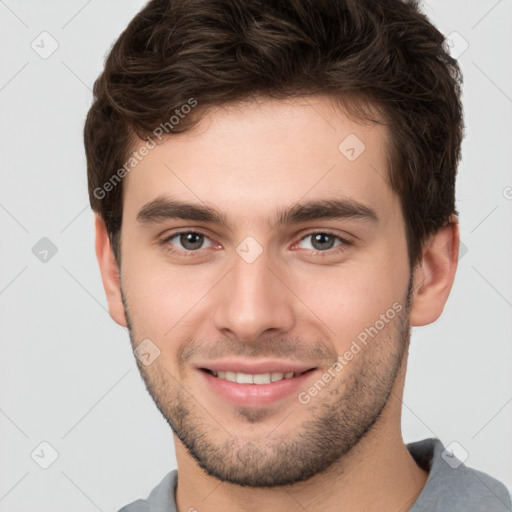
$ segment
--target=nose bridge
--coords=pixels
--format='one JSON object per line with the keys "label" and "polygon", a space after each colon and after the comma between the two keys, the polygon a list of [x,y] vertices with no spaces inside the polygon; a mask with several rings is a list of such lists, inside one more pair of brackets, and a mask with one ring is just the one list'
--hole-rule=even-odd
{"label": "nose bridge", "polygon": [[245,256],[255,250],[249,246],[249,251],[243,252],[247,247],[242,242],[233,258],[232,268],[219,291],[216,310],[214,316],[217,329],[234,336],[241,341],[253,341],[266,331],[271,330],[284,332],[292,328],[294,320],[292,307],[287,289],[275,273],[267,251],[262,251],[255,257],[254,251],[250,258]]}

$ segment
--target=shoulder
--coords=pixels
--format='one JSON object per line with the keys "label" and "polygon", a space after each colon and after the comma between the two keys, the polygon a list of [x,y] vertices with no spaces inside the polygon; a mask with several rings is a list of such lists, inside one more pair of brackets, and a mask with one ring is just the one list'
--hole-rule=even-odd
{"label": "shoulder", "polygon": [[122,507],[118,512],[176,512],[176,507],[174,495],[177,481],[177,470],[173,470],[166,475],[161,481],[150,493],[147,499],[140,499],[133,502]]}
{"label": "shoulder", "polygon": [[429,472],[426,484],[410,512],[418,512],[427,510],[443,511],[447,510],[454,511],[476,512],[484,510],[488,512],[512,512],[512,496],[511,489],[495,478],[486,473],[465,465],[463,461],[467,456],[467,451],[463,457],[453,451],[454,442],[445,447],[439,439],[431,438],[406,445],[408,450],[419,466]]}

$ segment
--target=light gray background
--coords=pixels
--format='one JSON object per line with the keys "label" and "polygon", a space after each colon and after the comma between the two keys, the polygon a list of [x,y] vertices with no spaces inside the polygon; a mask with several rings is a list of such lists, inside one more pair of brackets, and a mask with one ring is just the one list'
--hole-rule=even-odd
{"label": "light gray background", "polygon": [[[0,221],[1,225],[0,304],[0,511],[45,512],[116,510],[131,500],[145,496],[175,464],[171,432],[146,392],[131,352],[127,332],[110,320],[94,252],[93,216],[88,206],[82,128],[92,98],[91,87],[113,42],[143,3],[139,0],[82,0],[52,1],[0,0],[1,73],[0,78],[1,132]],[[462,239],[467,251],[462,257],[454,286],[443,316],[435,324],[414,330],[404,402],[403,429],[405,442],[436,436],[446,444],[456,441],[470,454],[466,462],[512,485],[512,74],[510,56],[512,45],[512,1],[429,1],[423,8],[446,36],[455,30],[470,45],[459,58],[465,79],[464,96],[467,129],[457,193]],[[59,250],[43,264],[31,250],[42,237],[48,237]],[[32,40],[49,50],[50,41],[41,44],[41,32],[48,31],[60,47],[45,60],[31,48]],[[48,469],[43,469],[30,457],[35,448],[41,462],[51,451],[38,446],[44,441],[50,443],[60,456]],[[460,37],[454,51],[462,49]]]}

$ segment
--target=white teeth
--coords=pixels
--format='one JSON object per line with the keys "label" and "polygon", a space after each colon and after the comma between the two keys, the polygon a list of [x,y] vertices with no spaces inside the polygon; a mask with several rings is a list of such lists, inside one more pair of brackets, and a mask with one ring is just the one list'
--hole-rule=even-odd
{"label": "white teeth", "polygon": [[271,382],[270,374],[268,373],[266,374],[257,374],[253,376],[253,380],[254,384],[267,384]]}
{"label": "white teeth", "polygon": [[285,379],[289,379],[300,374],[300,373],[289,372],[285,373],[280,372],[276,372],[261,374],[247,374],[240,372],[224,371],[210,372],[215,376],[222,379],[241,384],[267,384]]}
{"label": "white teeth", "polygon": [[236,382],[240,384],[253,384],[254,382],[254,376],[250,374],[238,373],[236,375]]}
{"label": "white teeth", "polygon": [[273,372],[271,375],[271,381],[273,382],[281,380],[284,378],[284,373],[277,372]]}
{"label": "white teeth", "polygon": [[225,374],[225,379],[232,382],[236,382],[236,373],[231,371],[226,371]]}

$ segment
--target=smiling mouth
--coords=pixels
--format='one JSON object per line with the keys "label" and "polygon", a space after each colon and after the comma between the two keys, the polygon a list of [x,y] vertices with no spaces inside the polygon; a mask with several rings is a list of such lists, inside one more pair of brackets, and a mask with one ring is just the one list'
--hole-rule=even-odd
{"label": "smiling mouth", "polygon": [[307,370],[303,372],[271,372],[267,373],[251,374],[239,372],[227,371],[215,371],[203,368],[203,370],[217,378],[240,384],[249,384],[262,385],[269,384],[283,380],[291,379],[312,371],[314,369]]}

